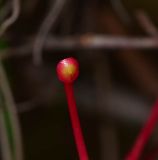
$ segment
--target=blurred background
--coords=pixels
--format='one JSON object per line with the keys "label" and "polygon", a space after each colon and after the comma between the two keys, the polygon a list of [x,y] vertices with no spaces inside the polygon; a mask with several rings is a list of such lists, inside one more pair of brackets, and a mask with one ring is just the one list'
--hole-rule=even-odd
{"label": "blurred background", "polygon": [[[56,73],[56,66],[59,60],[70,56],[74,57],[79,61],[80,67],[80,75],[78,79],[74,84],[76,100],[87,149],[91,160],[122,160],[132,147],[141,128],[145,122],[156,99],[158,94],[158,56],[157,52],[158,46],[158,15],[157,17],[158,3],[156,0],[145,1],[141,0],[42,0],[0,0],[0,109],[1,118],[7,114],[12,118],[8,118],[10,122],[5,123],[0,117],[0,155],[2,160],[12,160],[12,158],[5,159],[4,153],[7,147],[5,139],[5,130],[10,125],[12,132],[8,129],[6,131],[15,143],[12,148],[17,150],[17,156],[23,150],[25,160],[44,160],[48,159],[65,160],[77,160],[78,157],[73,137],[72,131],[63,84],[58,81]],[[143,153],[142,157],[147,155],[151,151],[158,145],[158,130],[156,128],[150,140],[147,144]],[[22,160],[22,158],[17,158],[16,160]]]}

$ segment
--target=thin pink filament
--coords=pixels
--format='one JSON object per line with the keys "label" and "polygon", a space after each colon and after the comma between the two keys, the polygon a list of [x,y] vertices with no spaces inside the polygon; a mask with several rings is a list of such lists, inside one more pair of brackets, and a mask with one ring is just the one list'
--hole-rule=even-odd
{"label": "thin pink filament", "polygon": [[137,138],[137,139],[132,150],[129,154],[125,159],[128,160],[138,160],[140,157],[141,153],[143,150],[146,143],[150,137],[153,131],[155,126],[158,119],[158,99],[152,109],[151,113],[148,120],[147,121],[144,127],[141,131],[138,137]]}
{"label": "thin pink filament", "polygon": [[72,84],[65,84],[65,88],[67,99],[69,111],[71,121],[72,125],[73,132],[75,140],[76,145],[80,160],[87,160],[89,159],[88,156],[85,143],[84,140],[81,128],[78,114],[75,100],[74,95],[73,88]]}

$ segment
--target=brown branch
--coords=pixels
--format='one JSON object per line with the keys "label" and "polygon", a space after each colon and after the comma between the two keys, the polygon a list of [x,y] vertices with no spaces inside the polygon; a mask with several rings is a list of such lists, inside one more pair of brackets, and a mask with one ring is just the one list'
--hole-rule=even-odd
{"label": "brown branch", "polygon": [[[125,37],[117,36],[89,35],[82,35],[84,36],[74,37],[65,37],[59,38],[51,37],[47,38],[44,48],[46,49],[44,50],[65,50],[88,49],[149,49],[158,48],[158,40],[157,38],[143,37]],[[14,47],[10,48],[6,51],[4,51],[8,53],[1,54],[1,58],[4,59],[8,57],[16,55],[21,56],[31,54],[32,48],[33,40],[29,40],[28,43],[16,48]]]}

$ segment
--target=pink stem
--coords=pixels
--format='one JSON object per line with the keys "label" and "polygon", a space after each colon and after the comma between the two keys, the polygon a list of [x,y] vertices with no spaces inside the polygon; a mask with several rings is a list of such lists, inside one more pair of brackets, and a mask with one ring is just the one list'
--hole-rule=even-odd
{"label": "pink stem", "polygon": [[141,131],[138,137],[137,138],[136,142],[132,150],[125,159],[126,160],[138,160],[140,157],[140,155],[143,150],[146,143],[150,137],[152,133],[158,118],[158,99],[152,109],[150,116],[144,127]]}
{"label": "pink stem", "polygon": [[78,116],[76,104],[74,96],[73,88],[72,84],[69,84],[65,83],[65,88],[67,99],[69,110],[70,117],[72,125],[74,137],[75,139],[76,145],[78,152],[80,160],[87,160],[89,159],[88,156],[87,152],[86,147],[82,133],[81,127],[80,125],[79,116]]}

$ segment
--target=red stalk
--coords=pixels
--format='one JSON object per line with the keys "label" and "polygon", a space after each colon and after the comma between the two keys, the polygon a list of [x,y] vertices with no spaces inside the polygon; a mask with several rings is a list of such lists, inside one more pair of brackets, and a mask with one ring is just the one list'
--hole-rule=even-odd
{"label": "red stalk", "polygon": [[73,132],[77,149],[79,156],[80,160],[87,160],[89,159],[88,156],[85,143],[84,144],[84,139],[83,137],[81,128],[78,114],[75,99],[73,89],[73,84],[74,80],[78,77],[79,71],[79,66],[77,60],[71,57],[69,58],[67,58],[60,61],[57,66],[57,72],[59,80],[63,82],[65,86],[65,90],[68,104],[69,112],[72,125]]}
{"label": "red stalk", "polygon": [[129,153],[125,159],[128,160],[138,160],[140,157],[141,153],[143,150],[146,143],[150,137],[154,129],[156,123],[158,119],[158,99],[152,109],[150,116],[146,123],[144,127],[141,131],[139,135],[140,136],[138,136],[133,148],[130,153]]}
{"label": "red stalk", "polygon": [[69,111],[71,121],[72,125],[73,132],[75,140],[75,141],[77,148],[80,160],[87,160],[89,159],[88,156],[85,143],[84,144],[84,139],[83,137],[81,128],[79,118],[77,111],[76,103],[75,100],[74,96],[73,87],[71,83],[69,84],[70,83],[65,83],[65,88],[67,99]]}

